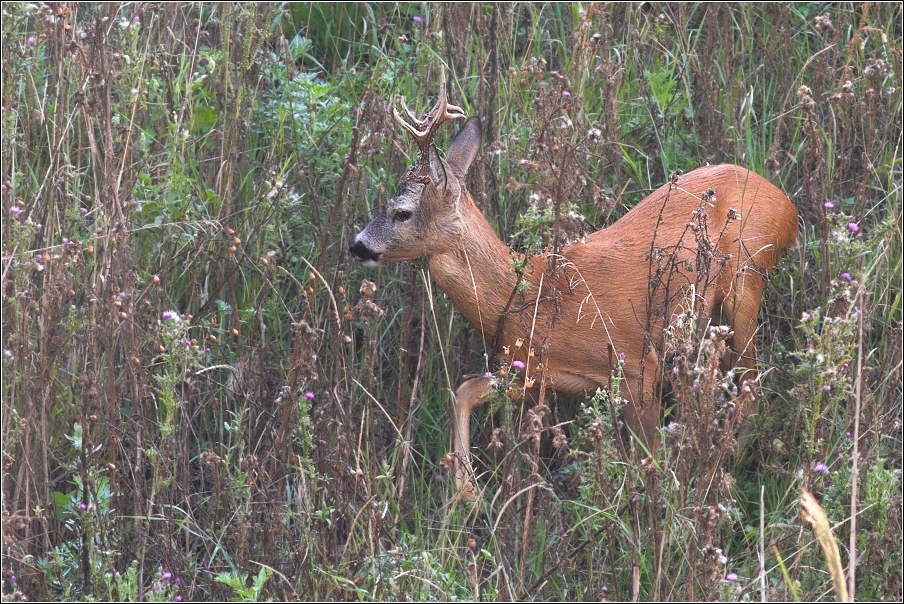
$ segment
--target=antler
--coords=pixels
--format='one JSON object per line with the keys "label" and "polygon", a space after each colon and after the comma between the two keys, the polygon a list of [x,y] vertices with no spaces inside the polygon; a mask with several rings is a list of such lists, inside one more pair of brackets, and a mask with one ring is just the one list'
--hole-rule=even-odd
{"label": "antler", "polygon": [[399,113],[395,107],[392,108],[394,119],[408,132],[413,136],[419,148],[418,167],[425,166],[428,160],[428,150],[434,139],[440,125],[447,121],[466,117],[463,109],[455,105],[449,104],[447,100],[446,89],[445,70],[441,69],[441,84],[439,98],[436,104],[430,111],[423,120],[419,120],[416,116],[408,107],[404,95],[400,99],[402,108],[411,122],[406,121]]}

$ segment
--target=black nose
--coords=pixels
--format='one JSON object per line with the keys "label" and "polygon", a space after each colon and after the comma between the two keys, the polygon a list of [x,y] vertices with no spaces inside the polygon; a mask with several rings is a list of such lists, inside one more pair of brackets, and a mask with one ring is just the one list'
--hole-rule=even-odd
{"label": "black nose", "polygon": [[371,250],[360,241],[356,240],[349,248],[350,253],[358,260],[365,262],[369,261],[375,263],[379,262],[380,254]]}

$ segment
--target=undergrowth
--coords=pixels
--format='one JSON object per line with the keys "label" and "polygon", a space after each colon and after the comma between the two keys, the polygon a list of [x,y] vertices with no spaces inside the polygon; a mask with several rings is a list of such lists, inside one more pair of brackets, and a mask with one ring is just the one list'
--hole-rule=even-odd
{"label": "undergrowth", "polygon": [[[3,600],[385,599],[680,600],[743,599],[830,599],[826,561],[813,532],[799,515],[802,488],[815,493],[830,520],[858,600],[902,598],[901,400],[902,16],[900,4],[346,4],[4,3],[2,11],[2,282]],[[441,65],[449,75],[450,99],[484,120],[484,146],[469,176],[469,189],[503,239],[527,254],[558,249],[615,220],[673,173],[708,163],[739,163],[770,179],[789,195],[801,214],[799,239],[770,278],[760,316],[758,385],[745,390],[717,364],[730,334],[698,325],[693,305],[668,334],[672,404],[662,448],[632,462],[619,441],[619,381],[582,401],[549,400],[542,408],[519,408],[504,396],[481,416],[474,440],[483,498],[474,506],[455,497],[449,456],[449,399],[462,374],[488,371],[486,344],[462,321],[420,262],[366,269],[351,262],[345,250],[372,210],[393,194],[413,151],[388,114],[397,94],[423,109],[436,97]],[[731,409],[753,403],[758,412],[738,435]]]}

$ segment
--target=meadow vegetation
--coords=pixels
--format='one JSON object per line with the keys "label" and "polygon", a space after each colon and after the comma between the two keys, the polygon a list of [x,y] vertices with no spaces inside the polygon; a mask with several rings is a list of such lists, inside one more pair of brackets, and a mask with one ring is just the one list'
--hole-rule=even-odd
{"label": "meadow vegetation", "polygon": [[[900,3],[640,4],[4,3],[2,10],[2,599],[78,600],[701,600],[833,600],[831,561],[801,506],[802,492],[812,492],[830,522],[847,584],[860,601],[902,599],[902,9]],[[416,150],[388,113],[398,94],[421,112],[434,103],[444,66],[452,102],[484,120],[484,147],[469,175],[468,188],[502,238],[529,254],[611,223],[671,175],[707,163],[741,163],[786,191],[800,213],[799,238],[769,280],[761,311],[758,411],[739,442],[725,417],[740,394],[716,360],[725,338],[689,320],[668,334],[672,357],[662,378],[672,391],[665,445],[646,460],[628,460],[617,438],[620,381],[584,401],[548,400],[544,414],[503,401],[479,413],[473,438],[483,496],[476,505],[455,497],[448,461],[451,393],[462,375],[486,372],[486,346],[434,285],[422,261],[367,269],[350,259],[347,244],[394,191]]]}

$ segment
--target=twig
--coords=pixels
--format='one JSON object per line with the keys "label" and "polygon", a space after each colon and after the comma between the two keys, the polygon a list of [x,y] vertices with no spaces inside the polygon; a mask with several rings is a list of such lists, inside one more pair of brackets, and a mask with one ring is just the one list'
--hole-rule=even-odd
{"label": "twig", "polygon": [[849,546],[848,588],[849,596],[848,601],[853,601],[856,585],[856,539],[859,472],[858,468],[859,454],[859,437],[862,382],[863,334],[863,291],[862,287],[857,290],[859,300],[857,306],[858,315],[857,370],[857,375],[855,383],[855,399],[851,489],[851,520]]}
{"label": "twig", "polygon": [[764,492],[765,486],[761,484],[760,501],[760,528],[759,551],[760,573],[760,586],[761,602],[767,602],[766,579],[765,548],[765,521],[764,498]]}

